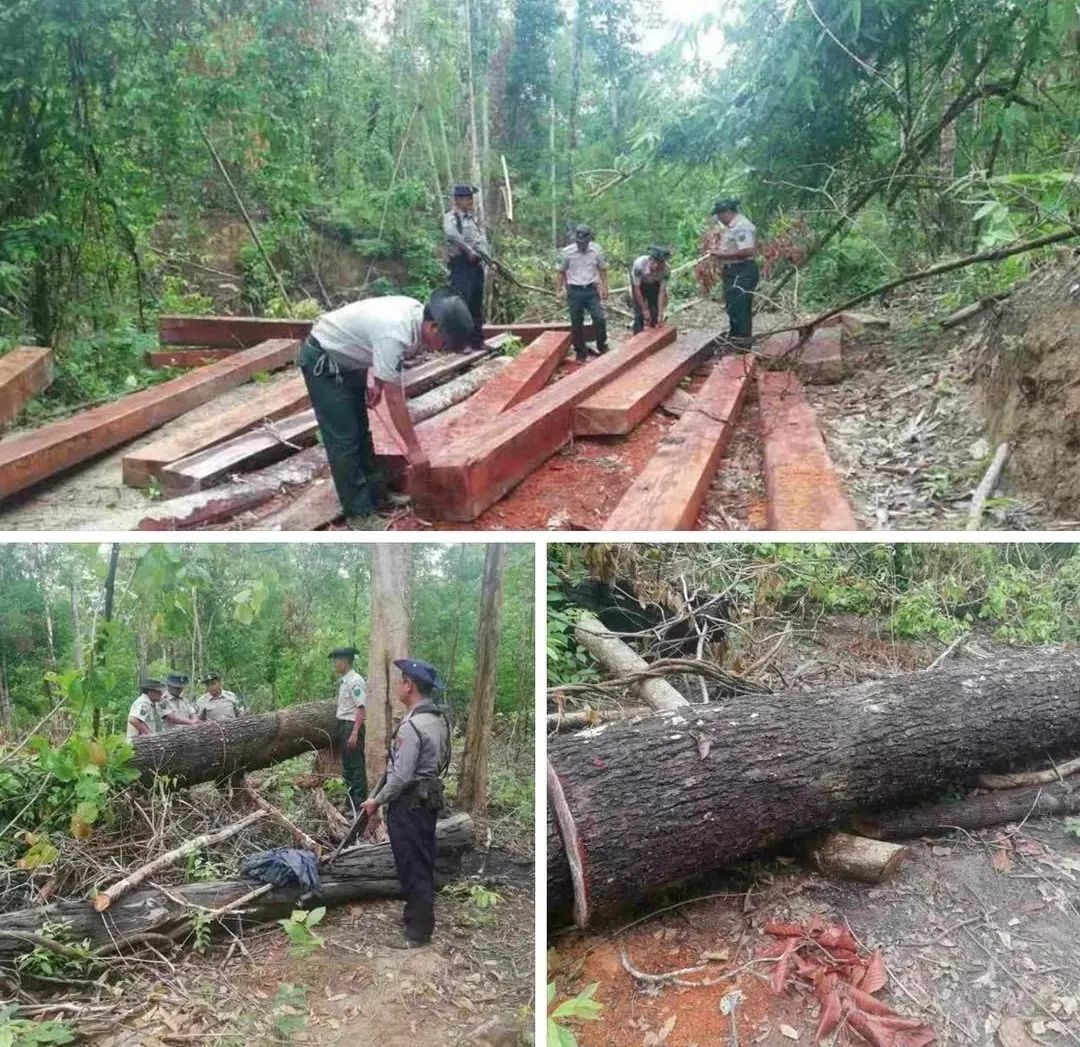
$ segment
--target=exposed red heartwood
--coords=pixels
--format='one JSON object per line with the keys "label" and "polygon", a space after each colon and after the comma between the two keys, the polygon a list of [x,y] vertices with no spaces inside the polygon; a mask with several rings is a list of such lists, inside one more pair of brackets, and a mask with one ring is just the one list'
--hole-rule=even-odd
{"label": "exposed red heartwood", "polygon": [[15,348],[0,357],[0,427],[17,416],[27,402],[50,385],[54,374],[54,356],[51,348],[31,346]]}
{"label": "exposed red heartwood", "polygon": [[[569,333],[571,325],[567,322],[551,322],[549,323],[530,323],[499,325],[485,325],[483,329],[483,336],[487,338],[503,334],[510,334],[518,338],[527,346],[546,332],[554,332]],[[592,340],[595,336],[594,327],[590,324],[583,327],[585,340]]]}
{"label": "exposed red heartwood", "polygon": [[708,359],[717,335],[701,331],[689,331],[681,334],[675,342],[652,355],[594,393],[574,409],[574,435],[624,435],[630,432],[666,398],[680,381]]}
{"label": "exposed red heartwood", "polygon": [[795,367],[803,380],[812,383],[826,383],[839,381],[846,375],[842,349],[843,343],[843,329],[839,326],[816,328],[809,339],[798,349],[799,333],[794,331],[783,332],[766,338],[759,348],[762,366],[767,367],[777,365]]}
{"label": "exposed red heartwood", "polygon": [[784,372],[758,372],[757,381],[763,438],[764,476],[767,506],[766,526],[767,530],[856,530],[855,519],[799,380],[793,374]]}
{"label": "exposed red heartwood", "polygon": [[148,366],[155,368],[179,367],[188,368],[197,367],[227,359],[235,353],[237,349],[197,349],[164,350],[147,352],[146,357]]}
{"label": "exposed red heartwood", "polygon": [[290,500],[288,504],[263,516],[252,525],[251,530],[306,531],[318,530],[329,525],[342,516],[342,510],[332,478],[324,477],[317,480]]}
{"label": "exposed red heartwood", "polygon": [[598,358],[491,421],[468,431],[448,445],[427,445],[431,466],[425,490],[418,492],[418,513],[429,518],[471,521],[561,448],[571,436],[573,408],[603,385],[675,339],[676,331],[671,327],[649,329],[627,340],[622,346]]}
{"label": "exposed red heartwood", "polygon": [[0,440],[0,498],[6,497],[144,433],[212,399],[225,390],[239,385],[255,374],[283,367],[295,358],[298,343],[292,340],[275,339],[236,354],[229,359],[194,371],[180,377],[27,433]]}
{"label": "exposed red heartwood", "polygon": [[298,375],[267,387],[253,388],[243,404],[224,411],[216,410],[213,403],[207,405],[204,416],[196,421],[186,422],[174,432],[167,429],[160,438],[143,447],[129,451],[122,459],[123,480],[125,484],[136,487],[147,486],[168,465],[249,430],[267,420],[275,420],[303,410],[310,405],[302,377]]}
{"label": "exposed red heartwood", "polygon": [[647,530],[695,530],[699,514],[717,466],[727,447],[739,413],[748,393],[755,366],[753,357],[729,356],[720,361],[694,398],[692,405],[661,441],[656,452],[604,523],[602,529],[614,531]]}
{"label": "exposed red heartwood", "polygon": [[173,345],[230,349],[248,348],[270,339],[302,340],[310,331],[313,321],[309,320],[250,317],[163,315],[158,318],[159,342],[163,345]]}

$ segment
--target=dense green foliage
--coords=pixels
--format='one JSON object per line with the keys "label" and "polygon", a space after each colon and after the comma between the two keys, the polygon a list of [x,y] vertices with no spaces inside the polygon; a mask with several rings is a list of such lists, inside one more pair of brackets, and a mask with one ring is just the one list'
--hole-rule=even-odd
{"label": "dense green foliage", "polygon": [[[102,623],[108,548],[94,545],[0,545],[0,731],[17,734],[60,705],[49,724],[88,727],[97,708],[103,732],[122,731],[140,673],[161,676],[175,669],[195,677],[213,668],[222,673],[227,687],[244,695],[252,712],[333,696],[335,689],[326,652],[347,642],[360,648],[359,671],[365,673],[370,604],[368,548],[354,545],[124,545],[118,560],[114,619],[106,629]],[[447,699],[462,724],[471,694],[484,545],[413,545],[411,586],[412,652],[438,666],[447,683]],[[504,599],[496,689],[496,712],[527,728],[533,703],[533,558],[530,546],[510,546],[504,578]]]}

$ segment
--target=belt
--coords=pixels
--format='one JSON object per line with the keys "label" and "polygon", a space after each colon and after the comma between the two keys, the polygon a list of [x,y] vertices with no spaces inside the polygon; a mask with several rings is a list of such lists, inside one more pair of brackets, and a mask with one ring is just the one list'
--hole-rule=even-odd
{"label": "belt", "polygon": [[595,282],[583,285],[570,283],[568,286],[571,288],[582,290],[591,289],[595,290],[599,285]]}

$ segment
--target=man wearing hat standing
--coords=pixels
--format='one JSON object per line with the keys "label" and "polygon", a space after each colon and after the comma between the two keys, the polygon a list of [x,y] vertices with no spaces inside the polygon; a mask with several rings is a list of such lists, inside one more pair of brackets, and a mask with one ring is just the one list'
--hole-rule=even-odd
{"label": "man wearing hat standing", "polygon": [[313,407],[341,507],[351,527],[360,530],[382,529],[386,524],[373,514],[390,504],[376,461],[368,414],[384,397],[390,418],[405,445],[414,483],[422,483],[428,460],[418,440],[406,402],[403,375],[405,361],[423,349],[461,351],[468,346],[474,323],[461,297],[444,288],[431,296],[427,305],[406,296],[375,297],[358,301],[318,317],[297,358]]}
{"label": "man wearing hat standing", "polygon": [[630,273],[630,286],[633,298],[634,310],[633,333],[638,335],[646,326],[651,327],[663,324],[668,300],[667,283],[670,273],[668,263],[671,253],[668,249],[658,246],[651,246],[646,254],[638,257],[633,263]]}
{"label": "man wearing hat standing", "polygon": [[196,716],[199,720],[220,722],[233,720],[239,718],[242,712],[242,703],[234,692],[222,688],[220,673],[212,672],[204,676],[200,682],[208,689],[197,699],[195,707]]}
{"label": "man wearing hat standing", "polygon": [[752,344],[752,323],[753,293],[759,283],[760,275],[755,259],[757,252],[757,233],[755,225],[739,211],[739,200],[727,197],[716,202],[712,211],[719,224],[715,233],[711,234],[708,251],[722,266],[726,310],[729,318],[729,342],[735,347],[748,352]]}
{"label": "man wearing hat standing", "polygon": [[453,187],[453,206],[443,217],[446,261],[449,273],[449,285],[465,302],[473,319],[472,346],[479,349],[483,344],[483,305],[485,282],[483,259],[489,252],[486,235],[475,213],[475,186],[457,185]]}
{"label": "man wearing hat standing", "polygon": [[352,647],[342,647],[331,651],[329,655],[339,679],[337,698],[335,749],[341,753],[343,778],[354,807],[359,808],[367,798],[367,785],[365,755],[366,684],[363,678],[353,669],[357,650]]}
{"label": "man wearing hat standing", "polygon": [[163,695],[163,685],[158,679],[147,679],[140,682],[140,694],[133,702],[129,710],[126,728],[126,736],[129,740],[139,736],[161,733],[164,728],[160,705]]}
{"label": "man wearing hat standing", "polygon": [[435,925],[434,901],[435,895],[436,819],[443,806],[442,776],[450,763],[450,731],[444,716],[431,699],[432,693],[443,686],[432,664],[413,659],[398,659],[393,664],[402,672],[396,692],[407,713],[393,735],[386,782],[376,795],[367,800],[362,809],[373,818],[382,804],[387,806],[387,827],[405,904],[403,916],[404,939],[390,944],[392,948],[418,948],[429,944]]}
{"label": "man wearing hat standing", "polygon": [[160,706],[163,723],[163,730],[167,732],[183,727],[196,725],[200,722],[197,718],[194,709],[182,692],[190,680],[185,674],[173,673],[166,678],[166,693]]}
{"label": "man wearing hat standing", "polygon": [[560,252],[557,264],[557,292],[565,295],[569,307],[572,341],[577,361],[583,364],[587,359],[584,332],[584,316],[587,311],[593,322],[598,353],[604,353],[608,350],[606,321],[603,303],[608,297],[608,267],[604,252],[592,239],[591,229],[586,225],[577,225],[574,231],[574,241]]}

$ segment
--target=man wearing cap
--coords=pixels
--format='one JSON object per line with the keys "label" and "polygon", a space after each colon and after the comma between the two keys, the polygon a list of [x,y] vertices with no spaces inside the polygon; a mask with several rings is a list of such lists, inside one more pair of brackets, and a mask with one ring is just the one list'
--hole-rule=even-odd
{"label": "man wearing cap", "polygon": [[573,243],[563,248],[558,257],[556,282],[558,293],[566,295],[570,316],[572,340],[576,358],[580,364],[587,359],[584,334],[584,316],[587,310],[593,322],[598,354],[608,350],[606,320],[603,305],[608,296],[607,262],[603,251],[592,239],[591,229],[586,225],[579,225],[575,227]]}
{"label": "man wearing cap", "polygon": [[658,246],[651,246],[646,254],[638,257],[630,269],[630,284],[634,306],[633,334],[640,333],[646,326],[651,327],[663,324],[668,300],[667,283],[670,273],[668,263],[671,253],[668,249]]}
{"label": "man wearing cap", "polygon": [[308,390],[342,509],[351,527],[362,530],[381,529],[385,525],[374,513],[390,504],[376,461],[368,414],[384,397],[391,421],[404,442],[414,483],[423,483],[428,457],[420,446],[406,403],[403,375],[405,361],[422,349],[462,351],[468,346],[474,323],[462,298],[446,288],[432,294],[426,306],[412,298],[401,296],[374,297],[355,302],[318,317],[300,351],[298,362]]}
{"label": "man wearing cap", "polygon": [[353,668],[357,650],[353,647],[342,647],[331,651],[329,655],[339,679],[337,699],[335,748],[341,753],[343,778],[353,805],[358,808],[367,799],[367,784],[365,758],[365,744],[366,688],[365,681]]}
{"label": "man wearing cap", "polygon": [[133,702],[129,710],[126,731],[126,736],[129,740],[138,736],[161,733],[164,728],[160,706],[164,690],[162,682],[155,679],[145,679],[140,684],[140,694]]}
{"label": "man wearing cap", "polygon": [[204,676],[200,682],[208,689],[197,699],[195,707],[196,716],[199,720],[220,722],[233,720],[239,718],[242,712],[242,703],[235,693],[222,688],[220,673],[212,672]]}
{"label": "man wearing cap", "polygon": [[196,725],[200,722],[196,716],[194,709],[182,692],[189,681],[186,675],[172,672],[166,679],[166,693],[162,700],[160,708],[163,724],[163,731],[168,732],[182,727]]}
{"label": "man wearing cap", "polygon": [[712,211],[718,222],[717,228],[707,241],[708,253],[722,265],[725,303],[729,319],[729,342],[735,347],[749,352],[752,344],[752,321],[753,293],[759,283],[760,275],[755,259],[757,252],[757,233],[755,225],[739,211],[739,200],[732,198],[717,200]]}
{"label": "man wearing cap", "polygon": [[405,904],[403,916],[404,939],[390,944],[394,948],[418,948],[429,944],[434,928],[434,876],[436,853],[436,818],[443,805],[442,776],[450,763],[450,731],[444,716],[431,699],[432,693],[443,686],[432,664],[413,659],[398,659],[393,664],[402,672],[396,692],[407,713],[393,735],[386,781],[377,794],[366,801],[362,809],[373,818],[381,805],[387,805],[387,826]]}
{"label": "man wearing cap", "polygon": [[474,186],[456,184],[453,188],[453,206],[443,217],[443,228],[450,287],[465,301],[473,320],[472,344],[476,349],[483,346],[483,305],[485,278],[483,257],[490,253],[485,233],[475,213]]}

